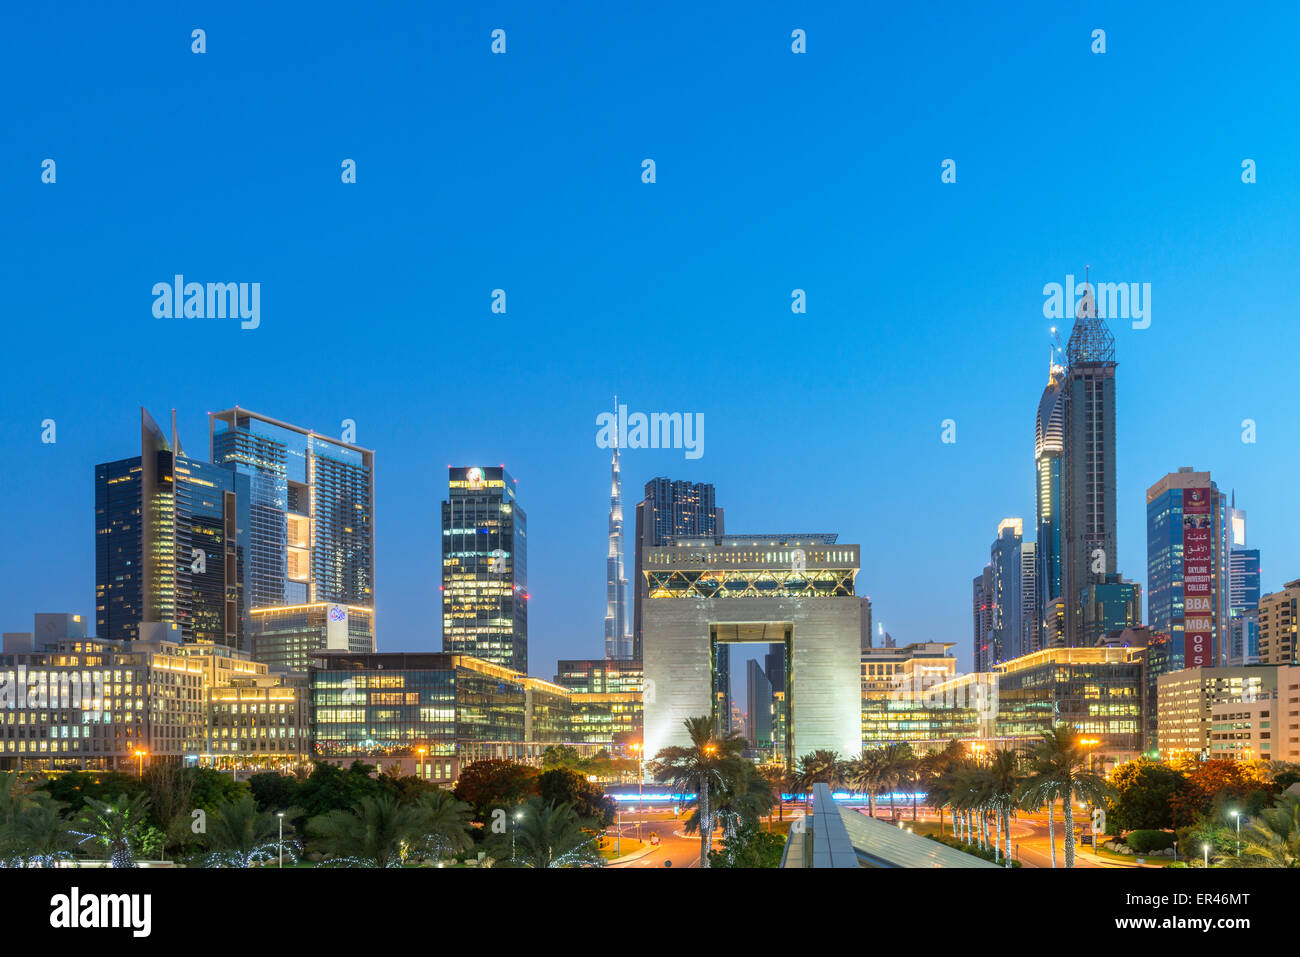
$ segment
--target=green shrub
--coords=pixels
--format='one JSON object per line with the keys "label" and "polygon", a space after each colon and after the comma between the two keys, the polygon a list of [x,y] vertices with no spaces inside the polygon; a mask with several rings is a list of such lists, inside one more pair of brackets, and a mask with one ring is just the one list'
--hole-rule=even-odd
{"label": "green shrub", "polygon": [[1172,832],[1153,829],[1142,829],[1129,832],[1125,838],[1124,843],[1136,853],[1143,854],[1174,847],[1176,838]]}

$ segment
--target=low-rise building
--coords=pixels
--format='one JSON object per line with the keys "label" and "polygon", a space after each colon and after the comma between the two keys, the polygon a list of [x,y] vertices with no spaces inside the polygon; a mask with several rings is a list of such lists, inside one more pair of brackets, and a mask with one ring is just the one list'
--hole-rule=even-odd
{"label": "low-rise building", "polygon": [[1198,667],[1182,669],[1159,676],[1157,686],[1158,753],[1163,760],[1209,756],[1213,710],[1217,704],[1250,702],[1270,696],[1277,688],[1278,668],[1266,665],[1236,667]]}

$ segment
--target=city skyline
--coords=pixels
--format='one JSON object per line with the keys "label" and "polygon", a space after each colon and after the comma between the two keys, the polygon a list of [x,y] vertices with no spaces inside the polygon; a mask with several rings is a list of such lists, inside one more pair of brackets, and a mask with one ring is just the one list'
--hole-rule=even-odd
{"label": "city skyline", "polygon": [[[24,11],[34,27],[2,68],[42,81],[59,112],[22,107],[20,147],[0,157],[13,217],[25,239],[9,243],[11,353],[34,358],[12,369],[0,439],[19,452],[1,515],[10,545],[0,557],[0,623],[21,630],[37,610],[93,615],[92,466],[131,455],[138,408],[177,409],[181,435],[202,435],[206,413],[240,404],[333,436],[353,419],[359,445],[376,450],[376,630],[380,650],[437,650],[437,501],[427,478],[448,462],[507,462],[531,517],[529,658],[541,676],[555,659],[598,655],[608,547],[608,453],[593,438],[614,391],[633,408],[700,412],[709,426],[702,459],[671,449],[623,449],[622,478],[634,490],[656,476],[714,484],[735,528],[833,528],[862,547],[861,591],[872,596],[875,620],[902,642],[952,641],[969,669],[970,578],[1000,518],[1036,514],[1028,410],[1042,395],[1042,348],[1051,341],[1043,288],[1071,276],[1152,284],[1150,328],[1118,321],[1118,571],[1146,585],[1145,488],[1182,465],[1206,470],[1248,510],[1265,593],[1300,576],[1300,546],[1288,502],[1296,462],[1288,342],[1297,131],[1277,122],[1295,13],[1271,12],[1247,28],[1190,9],[1174,26],[1144,11],[1107,11],[1108,53],[1088,53],[1089,22],[1062,12],[1028,11],[1013,18],[956,13],[938,28],[909,12],[800,16],[811,52],[789,55],[790,14],[763,11],[741,23],[719,12],[693,13],[689,40],[669,23],[636,26],[638,55],[628,56],[622,15],[602,11],[580,29],[516,10],[507,57],[486,56],[483,24],[419,13],[401,27],[360,23],[347,57],[327,28],[269,9],[256,36],[225,11],[205,15],[210,59],[190,57],[187,17],[160,16],[129,32],[101,10],[62,24],[50,11]],[[260,325],[155,317],[151,286],[174,275],[261,282]],[[471,390],[442,362],[480,350],[487,335],[514,339],[490,371],[494,386]],[[159,157],[157,142],[190,143],[195,99],[220,103],[203,123],[242,135]],[[435,89],[456,146],[408,119],[426,105],[413,89]],[[1106,117],[1087,150],[1043,151],[1081,116]],[[1267,95],[1245,99],[1184,67],[1209,59]],[[105,97],[140,92],[133,111],[92,108],[83,90],[102,82]],[[646,50],[679,49],[679,66],[646,82]],[[981,84],[961,84],[955,68],[979,50]],[[154,88],[159,50],[185,82]],[[239,76],[231,61],[272,63],[268,76]],[[325,77],[309,97],[294,79],[309,67]],[[857,45],[882,33],[900,42],[877,44],[865,65]],[[57,184],[38,180],[45,155],[59,161]],[[357,159],[357,183],[339,183],[339,163]],[[313,371],[314,389],[285,374],[287,364]],[[244,136],[263,142],[262,167],[248,158]],[[657,159],[657,183],[640,182],[644,157]],[[808,313],[790,313],[793,289],[807,292]],[[492,313],[492,290],[507,290],[508,312]],[[1258,162],[1258,183],[1241,182],[1244,159]],[[939,180],[947,157],[957,161],[957,182]],[[1257,443],[1241,442],[1245,419],[1257,424]],[[41,443],[44,421],[56,423],[57,442]],[[956,422],[956,443],[940,441],[946,419]],[[674,349],[680,329],[696,334],[688,349]],[[737,386],[768,382],[766,398]],[[907,96],[878,95],[904,82]]]}

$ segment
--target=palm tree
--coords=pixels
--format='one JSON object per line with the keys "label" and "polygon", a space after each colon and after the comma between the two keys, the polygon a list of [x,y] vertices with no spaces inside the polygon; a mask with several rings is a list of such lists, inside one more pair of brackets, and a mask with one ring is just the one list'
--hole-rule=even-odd
{"label": "palm tree", "polygon": [[[740,826],[747,824],[757,825],[763,815],[769,813],[773,802],[771,788],[752,763],[739,759],[730,765],[725,786],[714,805],[715,816],[723,825],[724,837],[733,837]],[[688,832],[693,829],[692,821],[688,819],[686,827]]]}
{"label": "palm tree", "polygon": [[759,774],[767,784],[772,793],[773,800],[778,806],[778,820],[783,822],[783,795],[791,785],[791,775],[784,765],[778,762],[760,764],[757,769]]}
{"label": "palm tree", "polygon": [[820,749],[799,758],[793,777],[793,785],[798,793],[809,794],[814,783],[826,783],[833,791],[845,783],[845,765],[837,751]]}
{"label": "palm tree", "polygon": [[246,795],[238,801],[222,803],[213,815],[207,831],[207,844],[213,852],[209,859],[210,866],[249,868],[255,860],[269,860],[271,847],[278,854],[279,823],[271,812],[258,810],[256,800],[250,795]]}
{"label": "palm tree", "polygon": [[110,865],[115,868],[136,868],[136,851],[141,849],[150,806],[149,798],[141,794],[130,798],[120,793],[113,801],[103,801],[87,796],[80,817],[80,825],[87,830],[72,832],[85,840],[93,840],[103,845],[108,853]]}
{"label": "palm tree", "polygon": [[1292,795],[1283,795],[1273,807],[1262,810],[1242,831],[1243,844],[1240,856],[1226,856],[1222,862],[1227,866],[1273,868],[1300,868],[1300,800]]}
{"label": "palm tree", "polygon": [[1074,867],[1074,843],[1073,802],[1076,797],[1096,806],[1114,796],[1114,791],[1103,778],[1087,770],[1088,758],[1085,748],[1078,743],[1076,732],[1066,724],[1059,724],[1042,734],[1041,740],[1030,747],[1029,758],[1030,773],[1021,790],[1023,806],[1036,809],[1046,802],[1049,807],[1049,840],[1052,845],[1053,867],[1055,863],[1053,805],[1058,798],[1062,801],[1066,836],[1064,867]]}
{"label": "palm tree", "polygon": [[597,836],[587,829],[570,803],[547,804],[539,797],[532,797],[517,808],[517,825],[513,835],[503,835],[497,842],[502,848],[507,837],[513,837],[514,845],[513,861],[518,865],[536,868],[559,868],[599,866],[601,860],[596,845]]}
{"label": "palm tree", "polygon": [[692,744],[688,747],[672,746],[660,750],[648,767],[658,783],[669,785],[673,791],[686,794],[695,789],[701,843],[700,850],[701,868],[709,867],[708,855],[711,845],[714,817],[710,800],[726,790],[728,779],[735,773],[734,766],[747,744],[745,739],[736,735],[720,738],[716,736],[712,718],[707,715],[685,719],[684,725]]}
{"label": "palm tree", "polygon": [[473,811],[469,805],[456,799],[450,791],[439,788],[422,793],[415,804],[424,814],[421,826],[424,832],[423,849],[431,856],[435,858],[468,850],[472,845],[471,826]]}
{"label": "palm tree", "polygon": [[868,800],[869,815],[874,818],[876,794],[884,784],[888,772],[882,750],[872,749],[864,752],[848,763],[845,772],[845,782],[849,787],[866,795]]}
{"label": "palm tree", "polygon": [[29,801],[13,818],[11,822],[0,829],[0,843],[12,849],[27,866],[52,867],[59,861],[69,859],[76,843],[60,813],[61,805],[47,801]]}
{"label": "palm tree", "polygon": [[315,838],[314,845],[326,855],[328,864],[383,868],[400,867],[408,848],[424,839],[424,813],[416,805],[400,803],[388,793],[365,797],[353,810],[336,809],[311,819],[307,824],[307,832]]}
{"label": "palm tree", "polygon": [[891,819],[896,817],[895,802],[895,793],[898,787],[909,780],[914,766],[914,758],[910,745],[891,743],[882,748],[882,761],[884,768],[882,783],[889,791]]}
{"label": "palm tree", "polygon": [[[1010,836],[1009,832],[1011,811],[1017,797],[1019,782],[1019,755],[1012,750],[999,749],[994,751],[988,768],[992,794],[991,805],[995,815],[995,834],[1001,832],[1003,853],[1009,860],[1010,854]],[[997,842],[995,838],[995,861],[997,858]]]}

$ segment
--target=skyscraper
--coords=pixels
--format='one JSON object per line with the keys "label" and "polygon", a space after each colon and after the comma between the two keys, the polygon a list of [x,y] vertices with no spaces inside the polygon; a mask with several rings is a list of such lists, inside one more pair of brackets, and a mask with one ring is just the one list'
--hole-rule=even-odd
{"label": "skyscraper", "polygon": [[374,609],[374,488],[373,451],[237,407],[208,415],[212,461],[250,478],[252,608],[331,602]]}
{"label": "skyscraper", "polygon": [[204,640],[242,648],[248,603],[248,479],[223,468],[188,457],[180,446],[173,417],[171,442],[145,410],[141,409],[141,455],[95,466],[96,635],[101,638],[132,639],[139,637],[141,623],[176,624],[184,641]]}
{"label": "skyscraper", "polygon": [[646,587],[643,562],[645,549],[675,544],[678,538],[697,537],[720,537],[724,535],[724,510],[715,505],[715,490],[712,484],[675,481],[660,476],[646,483],[644,499],[636,505],[635,527],[633,652],[635,660],[642,660],[643,605],[646,595]]}
{"label": "skyscraper", "polygon": [[1037,551],[1036,542],[1021,542],[1021,627],[1020,654],[1028,654],[1040,649],[1041,622],[1039,617]]}
{"label": "skyscraper", "polygon": [[1229,508],[1228,609],[1228,631],[1226,661],[1227,666],[1243,666],[1259,662],[1259,619],[1258,608],[1261,596],[1260,561],[1260,550],[1247,547],[1246,512],[1235,507],[1235,492]]}
{"label": "skyscraper", "polygon": [[1117,573],[1115,356],[1114,339],[1103,319],[1096,314],[1091,285],[1085,283],[1066,351],[1064,435],[1064,499],[1062,536],[1062,592],[1065,599],[1065,641],[1070,647],[1083,644],[1083,590],[1090,584],[1104,583]]}
{"label": "skyscraper", "polygon": [[607,609],[605,619],[605,657],[612,660],[628,660],[633,658],[633,644],[627,606],[627,584],[624,561],[624,527],[619,450],[615,444],[611,467],[611,492],[609,518],[609,550],[607,560]]}
{"label": "skyscraper", "polygon": [[1022,621],[1023,607],[1023,555],[1022,551],[1023,531],[1023,520],[1019,518],[1006,518],[999,524],[997,537],[991,547],[992,593],[991,646],[986,653],[986,663],[992,665],[1021,656],[1024,633]]}
{"label": "skyscraper", "polygon": [[1221,665],[1226,655],[1228,611],[1228,504],[1208,472],[1198,472],[1187,466],[1165,476],[1147,490],[1148,622],[1154,632],[1171,635],[1168,669]]}
{"label": "skyscraper", "polygon": [[973,672],[989,671],[993,662],[992,632],[994,591],[993,571],[991,565],[986,565],[983,571],[974,578],[972,598],[973,626]]}
{"label": "skyscraper", "polygon": [[442,651],[470,655],[526,673],[528,660],[527,571],[526,515],[515,499],[514,481],[503,467],[449,467],[448,500],[442,503]]}
{"label": "skyscraper", "polygon": [[1037,565],[1035,586],[1037,626],[1032,650],[1049,646],[1054,640],[1064,638],[1058,631],[1063,580],[1064,473],[1065,383],[1066,368],[1056,361],[1057,352],[1054,348],[1049,363],[1049,380],[1040,400],[1035,421],[1036,529],[1035,557]]}

